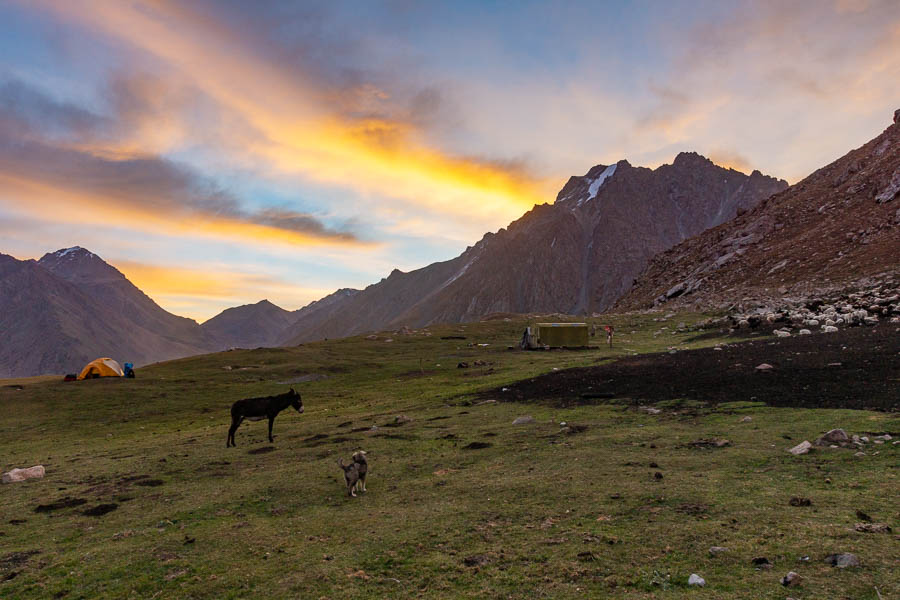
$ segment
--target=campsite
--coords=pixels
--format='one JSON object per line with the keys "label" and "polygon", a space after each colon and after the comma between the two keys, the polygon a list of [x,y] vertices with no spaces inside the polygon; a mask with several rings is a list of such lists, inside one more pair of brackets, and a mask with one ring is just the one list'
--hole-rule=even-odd
{"label": "campsite", "polygon": [[[861,394],[851,372],[867,360],[877,361],[885,382],[899,377],[897,360],[864,355],[873,344],[891,358],[900,352],[894,324],[849,330],[833,343],[846,348],[843,371],[827,353],[814,365],[809,348],[828,334],[781,340],[764,331],[734,333],[709,323],[709,314],[682,313],[668,318],[660,311],[603,316],[596,324],[614,323],[617,341],[611,350],[598,334],[587,350],[522,351],[515,348],[524,328],[537,322],[506,314],[477,323],[395,331],[281,348],[230,351],[144,366],[135,379],[113,377],[64,384],[58,376],[2,381],[0,429],[7,464],[46,466],[44,478],[0,487],[0,595],[4,598],[208,598],[535,597],[722,598],[890,598],[899,593],[897,471],[900,446],[874,436],[900,436],[896,405],[878,410],[792,407],[790,397],[723,400],[692,396],[690,389],[673,385],[668,395],[656,376],[680,365],[697,370],[696,352],[728,358],[701,375],[749,388],[770,375],[754,371],[759,357],[787,372],[793,359],[805,360],[799,372],[825,395]],[[288,410],[278,419],[270,445],[264,420],[240,425],[237,448],[225,448],[231,402],[242,398],[281,393],[292,387],[302,394],[304,413]],[[360,448],[369,454],[368,492],[348,498],[337,462]],[[786,450],[835,428],[873,440],[862,449],[819,447],[797,457]],[[861,566],[842,569],[824,563],[828,554],[854,553]],[[788,592],[779,581],[791,570],[802,576],[802,586]],[[861,515],[895,530],[857,531]],[[645,370],[645,392],[628,365],[639,361]],[[706,580],[704,589],[687,584],[692,573]],[[535,401],[527,391],[536,390],[553,401]],[[600,369],[593,383],[583,374]]]}

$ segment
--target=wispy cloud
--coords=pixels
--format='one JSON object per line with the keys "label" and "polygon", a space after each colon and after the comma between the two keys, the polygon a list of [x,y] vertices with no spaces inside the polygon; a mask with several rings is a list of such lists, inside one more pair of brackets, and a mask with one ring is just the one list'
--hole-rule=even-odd
{"label": "wispy cloud", "polygon": [[245,152],[280,172],[300,175],[312,181],[349,189],[359,194],[379,196],[383,202],[399,202],[413,209],[478,219],[512,218],[549,196],[548,184],[517,165],[450,154],[430,144],[416,122],[437,102],[438,94],[427,88],[412,96],[410,104],[394,102],[390,93],[358,77],[324,84],[314,67],[308,68],[304,48],[289,60],[274,53],[271,44],[254,45],[260,37],[236,29],[215,16],[215,11],[200,15],[181,2],[128,3],[96,1],[87,9],[67,4],[45,3],[46,8],[67,20],[87,26],[163,63],[173,76],[190,81],[221,110],[248,124],[249,138],[242,140]]}
{"label": "wispy cloud", "polygon": [[41,195],[43,203],[52,202],[46,195],[55,193],[75,202],[70,212],[93,211],[93,218],[108,211],[130,213],[133,228],[141,228],[142,221],[133,219],[138,215],[149,215],[153,222],[163,222],[236,236],[267,237],[298,244],[361,243],[353,233],[329,228],[312,215],[283,208],[246,209],[234,195],[191,169],[166,158],[151,155],[115,157],[78,148],[82,146],[96,147],[121,124],[71,105],[56,102],[19,82],[12,81],[0,86],[0,178],[10,183],[4,198],[27,208],[29,198],[19,195],[31,190]]}

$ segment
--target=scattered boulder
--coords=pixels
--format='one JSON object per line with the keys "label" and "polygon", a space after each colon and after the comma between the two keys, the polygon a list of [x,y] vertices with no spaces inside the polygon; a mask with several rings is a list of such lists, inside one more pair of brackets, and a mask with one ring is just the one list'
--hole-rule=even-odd
{"label": "scattered boulder", "polygon": [[693,586],[697,586],[702,587],[706,585],[706,580],[697,574],[690,574],[688,581],[688,585]]}
{"label": "scattered boulder", "polygon": [[463,369],[464,368],[469,368],[469,366],[468,362],[463,361],[458,363],[457,368]]}
{"label": "scattered boulder", "polygon": [[790,571],[781,579],[781,584],[786,587],[796,587],[802,584],[803,578],[798,574],[796,572]]}
{"label": "scattered boulder", "polygon": [[770,364],[766,363],[762,363],[754,368],[757,369],[755,370],[762,372],[773,370],[775,368]]}
{"label": "scattered boulder", "polygon": [[869,533],[890,533],[892,530],[888,524],[884,523],[857,523],[854,527],[854,531]]}
{"label": "scattered boulder", "polygon": [[529,415],[521,416],[516,418],[512,423],[514,425],[520,425],[531,424],[535,422],[535,419]]}
{"label": "scattered boulder", "polygon": [[715,556],[724,553],[728,551],[728,548],[719,546],[714,546],[709,548],[709,551],[710,555]]}
{"label": "scattered boulder", "polygon": [[769,560],[767,557],[754,557],[751,562],[758,569],[769,569],[773,568],[773,564]]}
{"label": "scattered boulder", "polygon": [[807,507],[812,505],[811,499],[807,498],[794,496],[789,501],[790,506],[801,507]]}
{"label": "scattered boulder", "polygon": [[752,417],[748,416],[746,416],[739,420],[741,421],[738,422],[745,423],[750,422],[752,421]]}
{"label": "scattered boulder", "polygon": [[837,554],[832,554],[827,556],[824,560],[825,563],[838,568],[857,567],[861,564],[857,556],[851,553],[841,553]]}
{"label": "scattered boulder", "polygon": [[788,450],[791,454],[796,455],[800,455],[807,454],[810,450],[812,448],[812,444],[808,441],[803,441],[803,442],[792,448]]}
{"label": "scattered boulder", "polygon": [[833,444],[843,445],[852,441],[844,429],[832,429],[820,437],[815,442],[815,446],[826,446]]}
{"label": "scattered boulder", "polygon": [[2,483],[11,483],[23,481],[30,479],[44,478],[45,474],[45,469],[43,465],[37,465],[32,467],[21,469],[16,467],[8,472],[2,474]]}

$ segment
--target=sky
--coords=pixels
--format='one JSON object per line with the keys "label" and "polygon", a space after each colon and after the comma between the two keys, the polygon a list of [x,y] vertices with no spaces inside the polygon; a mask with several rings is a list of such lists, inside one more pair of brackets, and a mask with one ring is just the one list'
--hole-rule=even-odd
{"label": "sky", "polygon": [[649,168],[671,162],[679,151],[694,151],[748,174],[753,168],[793,183],[882,132],[900,104],[900,3],[895,0],[554,2],[500,1],[245,2],[238,0],[11,0],[0,4],[0,252],[24,259],[78,244],[102,256],[169,311],[203,321],[228,307],[267,299],[291,311],[343,287],[364,288],[398,269],[406,271],[451,258],[540,203],[551,203],[568,177],[623,159]]}

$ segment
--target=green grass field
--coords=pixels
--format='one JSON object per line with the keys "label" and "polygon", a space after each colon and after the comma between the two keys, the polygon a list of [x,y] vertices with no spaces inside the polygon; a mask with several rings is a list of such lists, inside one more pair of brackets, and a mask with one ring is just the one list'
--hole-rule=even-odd
{"label": "green grass field", "polygon": [[[556,369],[593,364],[625,355],[715,344],[718,338],[688,341],[697,331],[672,333],[677,322],[696,323],[706,315],[680,315],[660,324],[659,314],[605,317],[619,332],[614,350],[511,352],[526,322],[518,320],[435,327],[404,336],[385,331],[375,341],[360,337],[279,349],[239,350],[138,368],[138,378],[62,383],[59,377],[0,381],[0,467],[46,466],[45,479],[0,486],[0,598],[578,598],[582,597],[768,599],[900,598],[900,447],[887,443],[861,459],[843,448],[794,457],[785,449],[837,426],[851,433],[900,430],[899,415],[861,411],[788,409],[736,403],[711,407],[673,397],[656,415],[619,401],[567,409],[480,400],[475,393]],[[240,398],[285,392],[291,384],[303,395],[305,413],[286,410],[275,420],[275,444],[267,443],[265,422],[245,423],[236,434],[237,448],[225,449],[230,404]],[[337,460],[361,448],[370,454],[369,493],[348,499]],[[893,533],[856,533],[857,509],[895,528]],[[863,566],[841,570],[823,564],[825,554],[857,553]],[[791,569],[804,577],[802,586],[785,590],[778,581]],[[690,441],[726,437],[732,444],[721,448],[695,448]],[[36,507],[64,500],[85,500],[83,504],[36,513]],[[97,517],[82,513],[105,503],[116,509]],[[686,585],[691,572],[707,579],[703,589]],[[750,561],[764,555],[775,568],[758,570]],[[789,506],[792,496],[811,498],[812,507]],[[534,424],[511,425],[522,415],[534,416]],[[725,546],[729,551],[711,557],[710,546]],[[486,364],[459,370],[458,362]],[[392,427],[398,414],[412,419]],[[582,426],[564,431],[559,422]]]}

